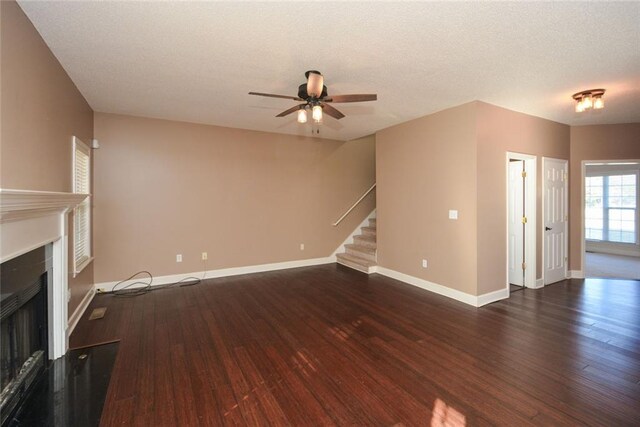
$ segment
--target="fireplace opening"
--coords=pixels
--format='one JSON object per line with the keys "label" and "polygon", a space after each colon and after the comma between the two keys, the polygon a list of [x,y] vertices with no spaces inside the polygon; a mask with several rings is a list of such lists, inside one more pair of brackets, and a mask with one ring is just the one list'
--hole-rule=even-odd
{"label": "fireplace opening", "polygon": [[48,363],[47,292],[47,281],[50,273],[47,269],[51,252],[51,247],[42,247],[0,264],[0,381],[1,388],[0,397],[1,424],[5,424],[27,398],[29,393],[44,371]]}

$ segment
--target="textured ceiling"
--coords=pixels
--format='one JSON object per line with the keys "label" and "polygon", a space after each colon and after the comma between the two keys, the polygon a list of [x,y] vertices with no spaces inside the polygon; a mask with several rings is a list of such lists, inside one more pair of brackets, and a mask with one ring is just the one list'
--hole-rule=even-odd
{"label": "textured ceiling", "polygon": [[[346,140],[369,134],[386,127],[475,99],[571,125],[640,122],[640,3],[516,3],[425,3],[229,2],[19,2],[24,10],[94,110],[292,134],[308,134],[312,126],[297,124],[295,114],[280,119],[273,116],[294,105],[294,101],[248,96],[249,91],[295,95],[307,69],[321,70],[330,94],[378,93],[378,102],[334,105],[348,116],[340,121],[326,118],[319,136]],[[606,87],[605,110],[576,114],[570,96],[582,89]]]}

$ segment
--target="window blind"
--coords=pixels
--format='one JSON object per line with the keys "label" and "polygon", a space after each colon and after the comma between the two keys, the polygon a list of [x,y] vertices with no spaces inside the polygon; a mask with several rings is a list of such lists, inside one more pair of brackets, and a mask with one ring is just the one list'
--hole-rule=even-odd
{"label": "window blind", "polygon": [[[90,219],[91,196],[88,196],[85,200],[74,209],[74,273],[78,273],[91,260],[91,247],[90,238],[91,234]],[[90,150],[83,142],[74,137],[74,192],[81,194],[90,194],[91,183],[90,182]]]}

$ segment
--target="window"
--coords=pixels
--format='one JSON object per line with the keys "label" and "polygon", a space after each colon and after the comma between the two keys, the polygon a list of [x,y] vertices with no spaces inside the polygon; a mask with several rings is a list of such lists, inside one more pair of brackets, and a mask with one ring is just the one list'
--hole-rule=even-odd
{"label": "window", "polygon": [[91,218],[91,200],[90,191],[91,187],[90,176],[90,148],[75,136],[73,139],[73,189],[74,193],[85,194],[90,194],[74,210],[73,233],[74,240],[73,247],[74,276],[80,272],[92,261],[91,251],[91,226],[90,222]]}
{"label": "window", "polygon": [[637,222],[638,173],[620,173],[585,177],[585,233],[586,239],[619,243],[638,243]]}

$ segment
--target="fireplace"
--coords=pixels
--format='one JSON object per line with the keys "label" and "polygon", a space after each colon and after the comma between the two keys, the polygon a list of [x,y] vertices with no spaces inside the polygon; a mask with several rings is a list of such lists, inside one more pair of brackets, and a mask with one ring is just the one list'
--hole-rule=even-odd
{"label": "fireplace", "polygon": [[0,410],[3,420],[12,413],[10,409],[20,405],[20,399],[35,381],[39,371],[53,359],[61,358],[68,349],[68,319],[67,310],[68,276],[68,212],[84,199],[86,195],[69,193],[8,189],[0,189],[0,291],[1,297],[0,312],[2,321],[1,338],[1,366],[2,406]]}
{"label": "fireplace", "polygon": [[0,336],[1,340],[0,355],[1,390],[0,395],[0,407],[1,421],[3,425],[11,415],[27,397],[30,390],[44,370],[48,362],[47,293],[48,278],[51,274],[52,245],[48,244],[5,262],[0,265],[1,302],[0,307]]}

